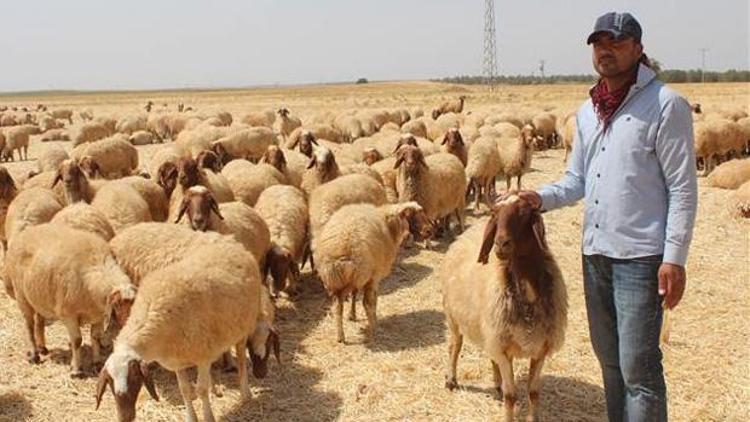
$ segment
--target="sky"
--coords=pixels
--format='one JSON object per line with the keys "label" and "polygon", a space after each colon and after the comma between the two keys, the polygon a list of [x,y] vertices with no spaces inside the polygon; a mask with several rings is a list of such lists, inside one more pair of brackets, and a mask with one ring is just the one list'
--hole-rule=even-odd
{"label": "sky", "polygon": [[[80,0],[3,0],[0,28],[0,92],[35,90],[80,89],[84,90],[225,87],[353,81],[362,76],[371,80],[412,80],[481,73],[484,14],[484,0],[130,0],[122,1]],[[608,11],[631,11],[643,26],[645,52],[668,68],[700,68],[701,60],[700,48],[707,48],[705,68],[713,70],[749,69],[749,0],[575,0],[495,0],[499,72],[506,75],[538,73],[539,60],[545,59],[546,74],[592,73],[590,49],[584,42],[597,16]]]}

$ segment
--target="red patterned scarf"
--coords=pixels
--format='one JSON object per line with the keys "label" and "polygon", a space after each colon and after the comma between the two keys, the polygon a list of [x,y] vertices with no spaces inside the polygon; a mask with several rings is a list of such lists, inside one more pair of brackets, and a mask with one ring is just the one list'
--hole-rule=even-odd
{"label": "red patterned scarf", "polygon": [[637,81],[635,77],[622,87],[614,91],[610,92],[604,80],[600,79],[596,85],[590,90],[590,94],[593,103],[594,109],[598,117],[599,121],[603,123],[605,129],[609,126],[611,118],[622,103],[627,95],[632,85]]}

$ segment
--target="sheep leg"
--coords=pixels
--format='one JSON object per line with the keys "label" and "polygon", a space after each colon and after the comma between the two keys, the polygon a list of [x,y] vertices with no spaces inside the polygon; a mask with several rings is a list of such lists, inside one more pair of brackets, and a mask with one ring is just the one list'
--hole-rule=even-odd
{"label": "sheep leg", "polygon": [[527,421],[531,422],[539,420],[539,405],[540,383],[540,375],[545,359],[544,355],[538,359],[531,358],[530,362],[528,380],[529,412],[527,416]]}
{"label": "sheep leg", "polygon": [[213,414],[210,402],[209,392],[211,384],[210,364],[206,364],[197,366],[198,373],[197,378],[197,393],[202,403],[203,419],[206,422],[215,422],[214,414]]}
{"label": "sheep leg", "polygon": [[489,209],[491,209],[492,205],[492,200],[490,192],[491,190],[491,186],[494,182],[494,178],[489,178],[491,179],[487,179],[485,187],[485,195],[484,199],[486,204]]}
{"label": "sheep leg", "polygon": [[235,345],[235,349],[237,356],[238,375],[239,381],[240,391],[242,399],[249,399],[251,395],[248,383],[247,368],[247,358],[245,352],[245,347],[247,339],[248,338],[244,338],[243,340]]}
{"label": "sheep leg", "polygon": [[344,343],[345,341],[343,326],[343,320],[344,296],[342,293],[338,293],[336,297],[337,302],[336,303],[335,317],[335,321],[337,329],[337,341],[340,343]]}
{"label": "sheep leg", "polygon": [[187,369],[181,369],[176,372],[178,381],[178,386],[184,401],[186,407],[185,412],[185,422],[197,422],[197,416],[192,403],[193,397],[193,389],[190,382]]}
{"label": "sheep leg", "polygon": [[357,291],[356,289],[352,291],[351,298],[351,305],[350,309],[349,318],[347,318],[351,321],[356,321],[356,307]]}
{"label": "sheep leg", "polygon": [[458,326],[448,316],[447,321],[451,336],[449,347],[449,362],[447,370],[445,387],[451,390],[453,390],[458,387],[456,373],[457,364],[463,342],[463,336],[460,332]]}
{"label": "sheep leg", "polygon": [[501,397],[503,396],[502,383],[502,376],[498,364],[493,360],[491,360],[493,375],[493,381],[495,388],[500,396]]}
{"label": "sheep leg", "polygon": [[464,207],[460,207],[455,210],[455,215],[458,222],[458,234],[462,233],[464,230]]}
{"label": "sheep leg", "polygon": [[83,377],[84,374],[82,369],[81,356],[81,351],[82,337],[78,320],[65,320],[64,324],[68,332],[70,342],[71,356],[71,377],[76,378]]}
{"label": "sheep leg", "polygon": [[512,359],[503,353],[498,356],[497,362],[502,376],[502,386],[505,411],[505,420],[510,421],[516,420],[514,418],[515,406],[517,398],[516,393],[516,389],[513,372]]}
{"label": "sheep leg", "polygon": [[509,192],[511,188],[511,176],[507,175],[506,176],[506,192]]}
{"label": "sheep leg", "polygon": [[517,189],[520,191],[522,187],[521,186],[521,179],[522,175],[519,174],[517,177]]}
{"label": "sheep leg", "polygon": [[234,358],[232,356],[230,351],[227,351],[223,353],[222,358],[222,363],[223,369],[222,367],[223,372],[235,372],[237,369]]}
{"label": "sheep leg", "polygon": [[368,339],[374,339],[375,334],[376,322],[377,292],[375,286],[375,284],[372,280],[365,286],[363,302],[365,309],[368,322],[367,331],[366,331]]}
{"label": "sheep leg", "polygon": [[472,180],[472,184],[474,191],[474,197],[475,201],[474,208],[477,211],[479,211],[479,206],[482,195],[482,188],[480,183],[475,180]]}
{"label": "sheep leg", "polygon": [[28,335],[27,337],[29,346],[29,352],[27,352],[27,357],[30,363],[35,364],[41,363],[40,362],[39,352],[37,350],[35,340],[35,314],[31,306],[20,297],[18,297],[18,305],[23,315]]}
{"label": "sheep leg", "polygon": [[92,324],[91,327],[90,332],[92,348],[92,361],[95,367],[99,365],[102,361],[101,356],[101,345],[103,333],[103,324],[99,323],[100,324]]}
{"label": "sheep leg", "polygon": [[38,354],[45,355],[49,353],[48,349],[46,348],[45,327],[45,322],[44,317],[37,313],[34,313],[34,337],[35,349]]}

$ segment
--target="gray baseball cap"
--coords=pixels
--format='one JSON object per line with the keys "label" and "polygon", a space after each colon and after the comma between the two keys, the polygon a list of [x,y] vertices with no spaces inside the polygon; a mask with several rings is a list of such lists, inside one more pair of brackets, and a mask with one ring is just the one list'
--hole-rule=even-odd
{"label": "gray baseball cap", "polygon": [[587,39],[587,44],[591,44],[595,39],[596,35],[606,32],[612,35],[615,40],[621,40],[633,37],[637,42],[641,42],[642,30],[640,24],[630,13],[621,13],[611,12],[603,15],[597,19],[592,32]]}

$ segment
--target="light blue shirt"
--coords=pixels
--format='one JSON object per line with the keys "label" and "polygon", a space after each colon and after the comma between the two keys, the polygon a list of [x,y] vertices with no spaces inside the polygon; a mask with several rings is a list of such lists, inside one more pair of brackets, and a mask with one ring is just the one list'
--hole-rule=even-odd
{"label": "light blue shirt", "polygon": [[663,262],[685,266],[697,209],[697,185],[691,109],[687,101],[656,78],[655,72],[640,64],[636,83],[632,86],[623,103],[613,116],[606,131],[595,113],[591,99],[585,102],[576,115],[577,128],[572,154],[562,181],[544,186],[539,190],[543,209],[549,210],[573,204],[584,197],[585,204],[582,248],[584,256],[598,254],[617,259],[626,259],[663,254]]}

